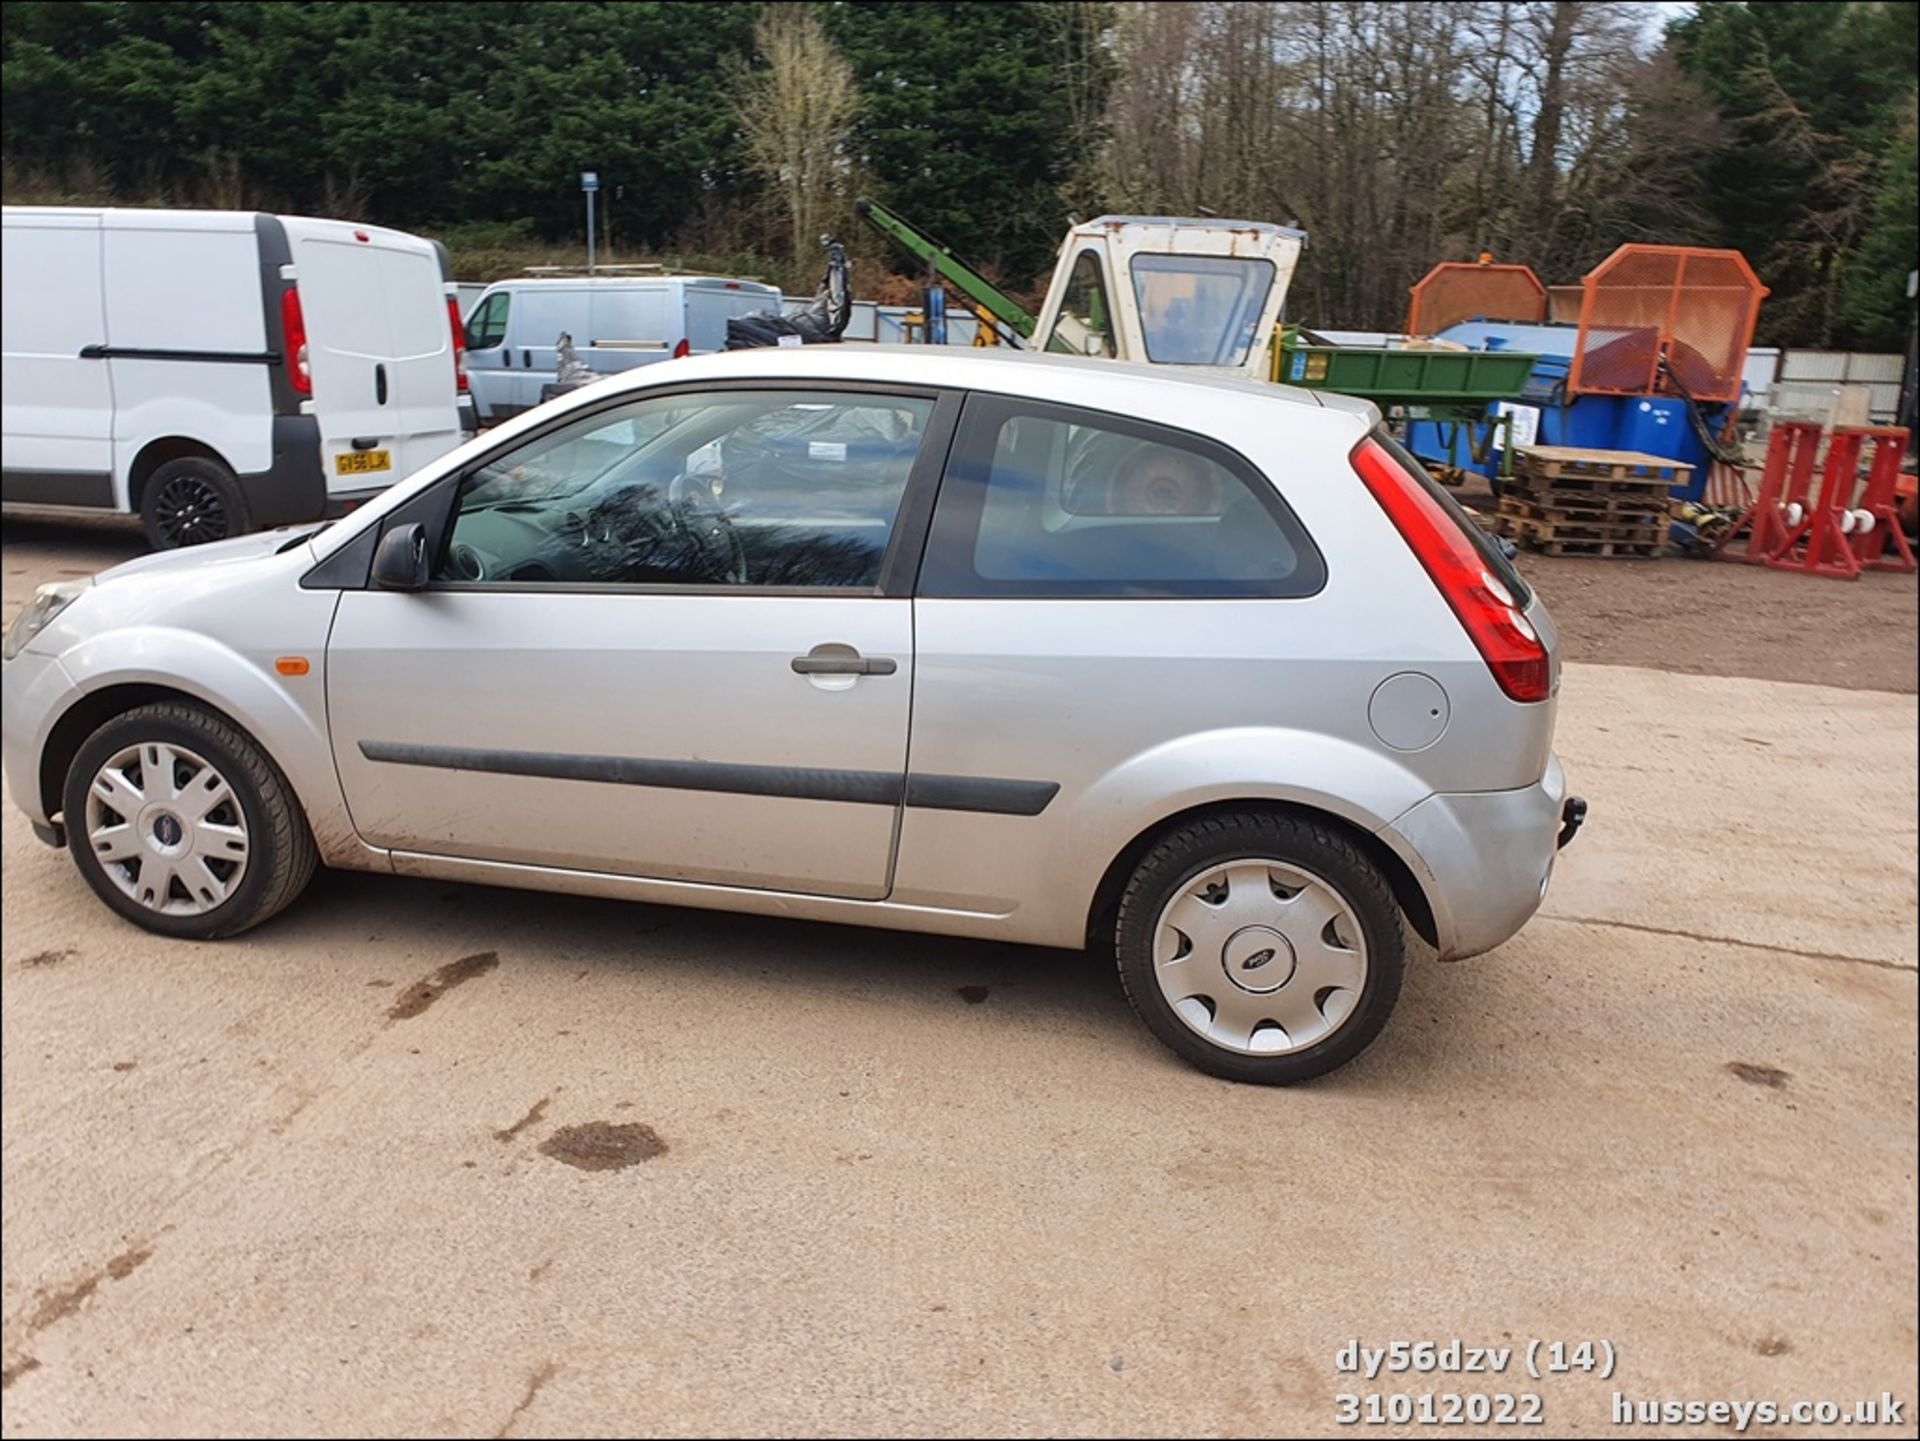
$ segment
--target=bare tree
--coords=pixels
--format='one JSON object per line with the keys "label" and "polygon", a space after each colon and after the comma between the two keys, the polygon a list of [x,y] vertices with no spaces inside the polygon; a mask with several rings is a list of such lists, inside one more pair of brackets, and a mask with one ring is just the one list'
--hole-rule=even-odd
{"label": "bare tree", "polygon": [[1118,80],[1110,92],[1106,116],[1107,143],[1098,168],[1099,187],[1109,196],[1108,208],[1134,212],[1191,211],[1196,207],[1195,164],[1198,152],[1193,57],[1203,6],[1138,2],[1120,4],[1114,27]]}
{"label": "bare tree", "polygon": [[1208,1],[1123,4],[1115,30],[1116,75],[1106,111],[1107,144],[1098,173],[1108,199],[1129,208],[1301,223],[1311,236],[1289,313],[1325,324],[1395,326],[1405,313],[1407,288],[1434,263],[1490,250],[1534,265],[1549,283],[1571,281],[1623,239],[1687,239],[1701,224],[1691,197],[1710,124],[1704,103],[1668,61],[1646,57],[1652,30],[1645,8],[1615,0],[1438,0],[1416,5],[1376,0],[1308,0],[1288,4]]}
{"label": "bare tree", "polygon": [[[1105,42],[1108,16],[1105,0],[1043,0],[1041,7],[1051,42],[1055,81],[1065,101],[1068,151],[1076,156],[1091,156],[1098,150],[1103,126],[1102,103],[1113,61]],[[1077,166],[1061,185],[1061,197],[1070,212],[1086,214],[1097,204],[1099,187],[1096,166]]]}
{"label": "bare tree", "polygon": [[749,165],[774,186],[786,209],[792,254],[798,260],[811,255],[819,236],[834,224],[847,199],[848,138],[860,101],[852,68],[826,34],[812,6],[793,2],[766,5],[754,29],[760,65],[733,68],[733,88]]}

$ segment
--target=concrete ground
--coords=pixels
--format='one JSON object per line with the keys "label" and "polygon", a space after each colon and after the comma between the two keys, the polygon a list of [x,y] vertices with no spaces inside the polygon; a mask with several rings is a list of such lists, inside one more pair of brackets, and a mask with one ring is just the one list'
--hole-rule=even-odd
{"label": "concrete ground", "polygon": [[[1394,1022],[1360,1062],[1313,1087],[1271,1092],[1214,1082],[1181,1066],[1135,1023],[1106,967],[1082,955],[391,879],[326,875],[288,915],[233,943],[164,942],[115,920],[7,805],[4,823],[4,1295],[4,1434],[1334,1434],[1338,1394],[1538,1392],[1548,1435],[1607,1430],[1614,1391],[1638,1401],[1903,1398],[1916,1433],[1916,697],[1572,662],[1566,672],[1559,749],[1594,812],[1534,924],[1494,954],[1456,965],[1415,962]],[[1503,1374],[1359,1377],[1335,1370],[1344,1344],[1456,1339],[1477,1347],[1608,1340],[1616,1374],[1527,1378],[1521,1353]],[[4,557],[8,615],[36,582],[135,550],[115,532],[14,530]]]}

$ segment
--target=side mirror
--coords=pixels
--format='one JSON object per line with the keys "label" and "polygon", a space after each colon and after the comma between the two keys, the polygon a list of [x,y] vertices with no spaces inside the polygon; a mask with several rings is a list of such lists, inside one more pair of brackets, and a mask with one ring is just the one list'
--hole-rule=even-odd
{"label": "side mirror", "polygon": [[382,589],[401,591],[417,591],[425,588],[430,578],[426,527],[419,522],[389,529],[380,539],[372,562],[370,578],[373,585]]}

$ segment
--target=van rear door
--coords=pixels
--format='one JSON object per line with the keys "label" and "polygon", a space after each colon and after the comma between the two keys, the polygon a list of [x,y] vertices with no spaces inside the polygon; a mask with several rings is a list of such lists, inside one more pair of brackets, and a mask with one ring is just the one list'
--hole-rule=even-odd
{"label": "van rear door", "polygon": [[290,217],[284,221],[292,250],[312,376],[312,411],[318,420],[329,494],[362,491],[390,484],[453,449],[462,441],[452,349],[451,324],[437,254],[425,239],[375,227]]}

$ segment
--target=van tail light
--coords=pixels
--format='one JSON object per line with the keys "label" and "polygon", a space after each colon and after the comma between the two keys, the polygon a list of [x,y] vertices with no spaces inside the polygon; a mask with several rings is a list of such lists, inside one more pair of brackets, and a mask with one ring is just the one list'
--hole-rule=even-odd
{"label": "van tail light", "polygon": [[452,338],[452,350],[457,391],[463,393],[470,389],[465,358],[464,326],[459,311],[457,298],[450,296],[446,299]]}
{"label": "van tail light", "polygon": [[301,305],[297,289],[289,288],[282,292],[281,305],[285,353],[289,381],[296,394],[311,395],[313,388],[308,342]]}
{"label": "van tail light", "polygon": [[1511,699],[1523,702],[1546,701],[1550,692],[1550,660],[1543,644],[1505,584],[1492,573],[1458,524],[1385,448],[1369,437],[1352,454],[1352,466],[1428,572],[1486,662],[1496,682]]}
{"label": "van tail light", "polygon": [[670,358],[676,359],[685,358],[691,354],[690,339],[683,337],[672,350]]}

